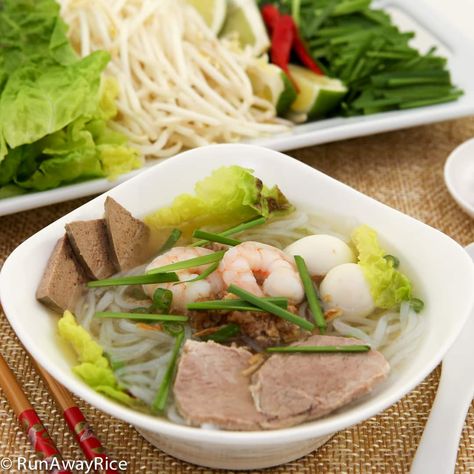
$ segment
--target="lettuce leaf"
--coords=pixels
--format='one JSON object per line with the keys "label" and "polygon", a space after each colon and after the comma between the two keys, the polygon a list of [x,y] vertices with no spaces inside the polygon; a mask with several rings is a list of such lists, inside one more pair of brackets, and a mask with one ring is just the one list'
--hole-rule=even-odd
{"label": "lettuce leaf", "polygon": [[104,51],[97,51],[81,59],[76,55],[67,37],[67,27],[60,17],[58,4],[53,0],[0,0],[0,187],[6,188],[0,197],[8,197],[12,191],[21,188],[34,191],[50,189],[61,185],[98,177],[108,177],[112,179],[141,165],[137,151],[128,147],[126,137],[112,129],[108,123],[117,115],[116,99],[119,85],[111,78],[103,78],[102,74],[109,60],[109,54]]}
{"label": "lettuce leaf", "polygon": [[82,327],[78,325],[72,313],[65,310],[63,317],[59,320],[58,325],[59,334],[63,340],[71,344],[77,356],[80,363],[73,368],[74,373],[93,389],[127,405],[134,405],[136,402],[134,398],[127,394],[117,380],[110,366],[108,359],[104,357],[102,347],[96,342],[92,338],[88,332]]}
{"label": "lettuce leaf", "polygon": [[211,175],[198,182],[195,186],[195,194],[182,194],[175,198],[171,206],[162,208],[146,217],[145,221],[153,230],[158,231],[171,227],[181,229],[185,235],[189,235],[192,230],[206,226],[216,228],[233,225],[258,216],[268,217],[286,214],[294,210],[294,208],[277,186],[269,188],[263,184],[261,180],[253,175],[253,171],[239,166],[229,166],[216,169]]}
{"label": "lettuce leaf", "polygon": [[386,253],[380,246],[376,232],[368,226],[364,225],[354,229],[352,236],[352,240],[358,252],[358,263],[362,268],[366,278],[369,283],[374,300],[377,307],[387,309],[393,308],[397,306],[403,301],[412,299],[412,285],[409,279],[402,273],[393,267],[393,259],[385,259]]}

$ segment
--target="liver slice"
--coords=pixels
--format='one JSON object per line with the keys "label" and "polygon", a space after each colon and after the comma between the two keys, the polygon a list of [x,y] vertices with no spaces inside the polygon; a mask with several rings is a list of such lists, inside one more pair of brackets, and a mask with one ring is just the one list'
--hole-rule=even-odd
{"label": "liver slice", "polygon": [[63,236],[57,243],[50,257],[45,271],[36,293],[36,298],[55,312],[61,313],[67,310],[74,311],[76,304],[84,289],[84,285],[87,280],[82,268],[75,257],[69,242],[67,236]]}
{"label": "liver slice", "polygon": [[77,259],[82,265],[88,276],[93,279],[103,279],[113,275],[116,271],[108,238],[106,225],[104,219],[96,219],[98,220],[78,221],[70,223],[65,226],[69,241]]}
{"label": "liver slice", "polygon": [[[264,416],[263,428],[277,428],[286,427],[322,417],[371,391],[374,385],[386,378],[390,366],[381,353],[374,351],[364,353],[298,354],[273,354],[252,377],[251,391],[259,412]],[[340,345],[361,344],[359,340],[350,338],[318,335],[297,343],[297,345]]]}
{"label": "liver slice", "polygon": [[256,410],[249,388],[249,377],[242,375],[242,371],[249,367],[249,358],[253,355],[248,351],[242,348],[224,346],[210,341],[206,343],[188,340],[183,349],[174,386],[174,393],[177,407],[182,416],[191,424],[199,426],[204,423],[210,423],[225,429],[238,430],[259,430],[262,417]]}
{"label": "liver slice", "polygon": [[115,266],[122,271],[128,270],[141,264],[148,258],[150,233],[149,228],[140,220],[136,218],[116,201],[110,197],[107,197],[104,205],[105,209],[105,220]]}

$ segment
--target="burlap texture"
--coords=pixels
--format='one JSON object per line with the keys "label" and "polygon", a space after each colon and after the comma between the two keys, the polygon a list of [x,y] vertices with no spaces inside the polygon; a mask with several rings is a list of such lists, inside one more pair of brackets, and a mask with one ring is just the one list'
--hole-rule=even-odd
{"label": "burlap texture", "polygon": [[[448,155],[458,144],[474,135],[474,118],[465,119],[299,150],[288,153],[371,196],[440,229],[464,245],[474,240],[474,221],[459,209],[446,190],[443,180],[443,165]],[[399,403],[379,415],[353,428],[340,432],[318,451],[299,460],[264,472],[313,474],[372,473],[408,473],[411,461],[419,441],[436,392],[439,373],[439,368]],[[113,458],[128,460],[130,473],[222,473],[184,463],[169,457],[150,445],[130,426],[102,413],[83,402],[77,401]],[[29,397],[66,459],[81,459],[81,454],[42,382],[34,370],[2,313],[0,318],[1,352],[15,372]],[[0,218],[0,267],[12,250],[21,242],[48,224],[86,201],[82,199]],[[3,395],[0,394],[0,456],[32,456],[32,451]],[[474,473],[474,411],[471,407],[462,436],[455,473]]]}

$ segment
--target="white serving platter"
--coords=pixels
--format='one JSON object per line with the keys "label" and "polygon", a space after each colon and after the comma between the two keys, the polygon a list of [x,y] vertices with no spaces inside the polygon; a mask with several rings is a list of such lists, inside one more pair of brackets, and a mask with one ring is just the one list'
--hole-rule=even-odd
{"label": "white serving platter", "polygon": [[[252,143],[280,151],[284,151],[346,139],[447,120],[474,114],[474,41],[460,31],[457,25],[446,20],[428,0],[383,0],[374,2],[374,6],[382,7],[392,13],[394,20],[402,30],[415,31],[417,35],[412,44],[423,51],[434,45],[437,46],[440,53],[448,58],[449,68],[454,84],[464,90],[464,95],[455,102],[408,110],[388,112],[365,116],[327,119],[296,126],[289,132],[252,141]],[[103,192],[139,173],[144,169],[157,163],[150,161],[144,168],[122,176],[114,181],[99,179],[61,187],[53,190],[31,193],[24,195],[0,200],[0,216],[55,203]],[[460,16],[474,14],[474,6],[461,6],[460,0],[455,0],[451,7],[461,9]]]}

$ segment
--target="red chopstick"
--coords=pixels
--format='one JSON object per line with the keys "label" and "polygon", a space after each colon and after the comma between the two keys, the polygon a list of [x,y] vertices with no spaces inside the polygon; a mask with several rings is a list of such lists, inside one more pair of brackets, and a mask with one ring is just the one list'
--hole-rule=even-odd
{"label": "red chopstick", "polygon": [[[40,458],[52,463],[55,458],[59,461],[60,466],[62,462],[61,455],[33,407],[28,400],[13,372],[11,370],[2,355],[0,355],[0,385],[9,403],[19,420],[26,433],[35,452]],[[57,470],[53,468],[54,472],[62,474],[71,474],[70,470]]]}

